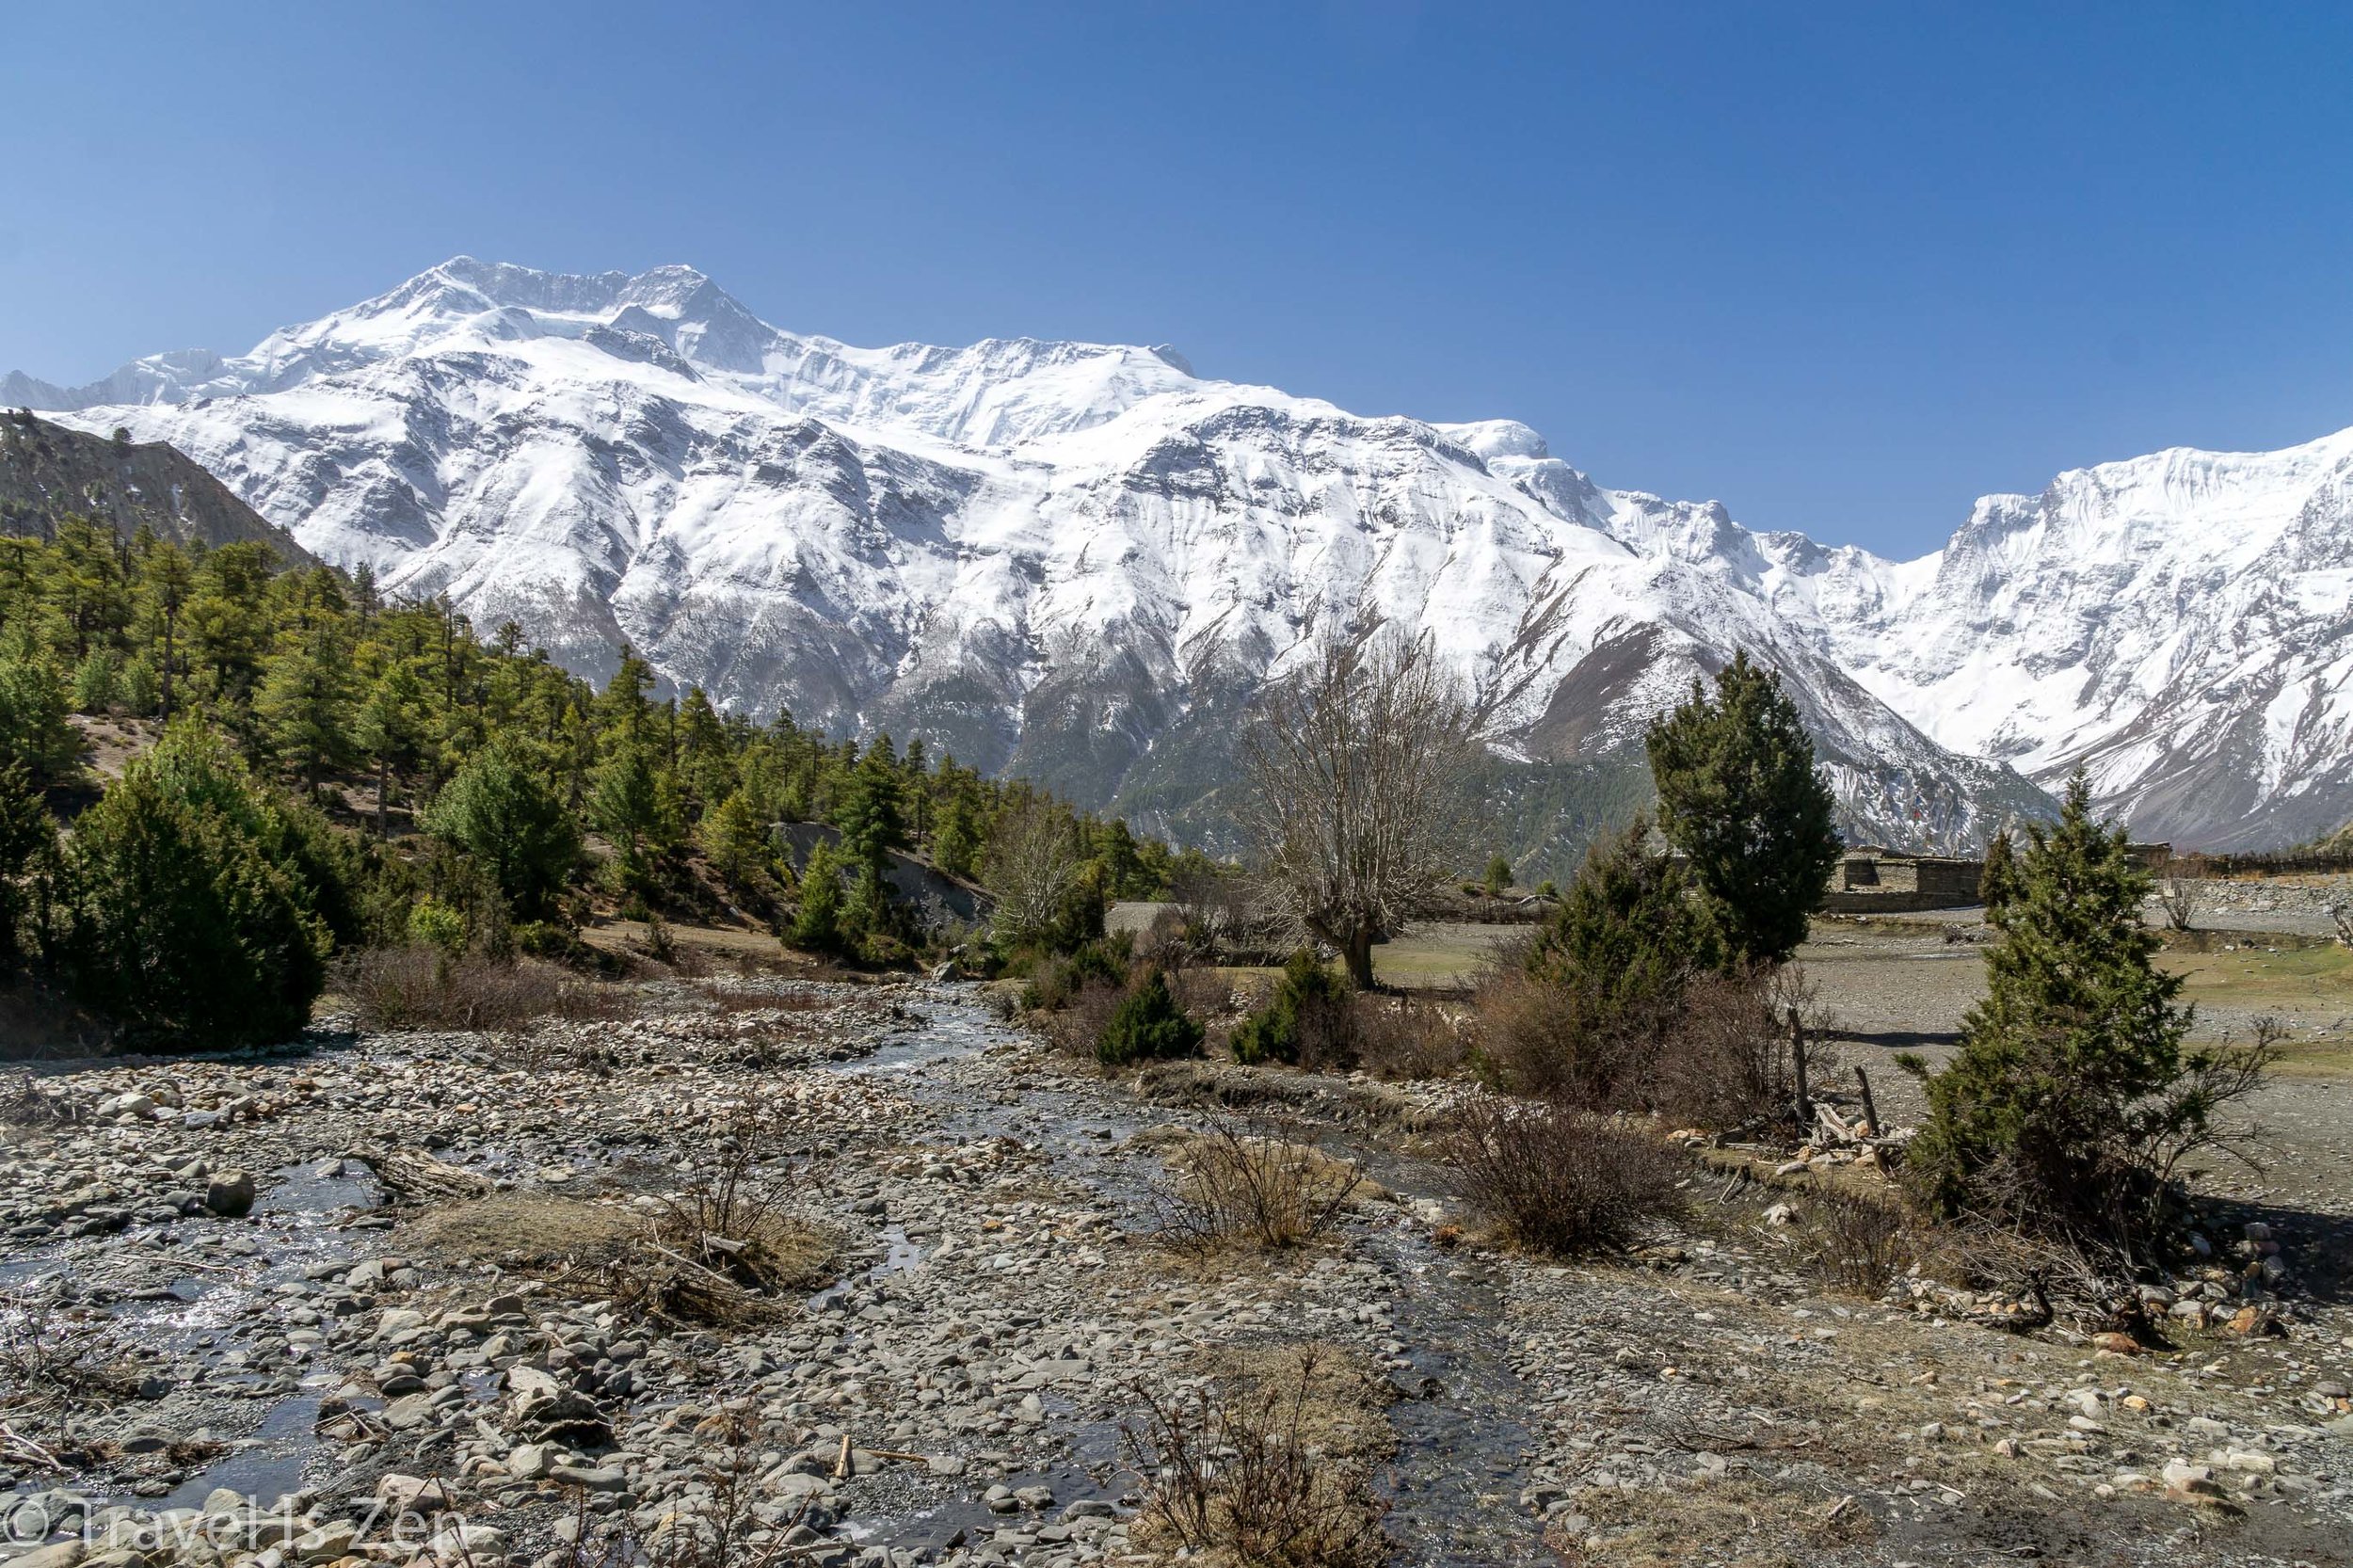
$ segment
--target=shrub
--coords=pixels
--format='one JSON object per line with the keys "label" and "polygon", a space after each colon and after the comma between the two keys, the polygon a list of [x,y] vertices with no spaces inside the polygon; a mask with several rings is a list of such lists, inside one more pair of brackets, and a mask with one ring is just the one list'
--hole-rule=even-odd
{"label": "shrub", "polygon": [[1127,954],[1123,946],[1105,939],[1083,943],[1068,952],[1032,950],[1017,956],[1030,972],[1020,993],[1020,1005],[1026,1011],[1051,1011],[1067,1007],[1090,979],[1116,988],[1125,986],[1129,974]]}
{"label": "shrub", "polygon": [[1164,972],[1156,969],[1114,1009],[1096,1046],[1096,1058],[1104,1067],[1115,1069],[1140,1062],[1198,1056],[1205,1036],[1201,1026],[1176,1005],[1169,990]]}
{"label": "shrub", "polygon": [[[1648,1090],[1640,1106],[1685,1126],[1724,1128],[1791,1119],[1796,1110],[1796,1078],[1792,1020],[1805,1023],[1814,1036],[1821,1032],[1812,1006],[1813,992],[1801,970],[1793,967],[1769,969],[1752,968],[1728,975],[1706,975],[1693,981],[1662,1044]],[[1809,1069],[1815,1082],[1826,1081],[1837,1064],[1829,1047],[1817,1043],[1809,1046]]]}
{"label": "shrub", "polygon": [[1673,860],[1648,848],[1648,825],[1638,818],[1626,830],[1592,847],[1567,895],[1518,953],[1483,985],[1481,1004],[1488,1059],[1500,1086],[1592,1110],[1645,1103],[1661,1052],[1705,944],[1688,883]]}
{"label": "shrub", "polygon": [[2201,1151],[2241,1153],[2240,1145],[2215,1124],[2216,1112],[2253,1091],[2273,1055],[2274,1033],[2263,1027],[2248,1049],[2183,1051],[2192,1012],[2175,1004],[2182,980],[2153,966],[2159,938],[2139,919],[2150,880],[2120,827],[2109,829],[2092,819],[2088,783],[2080,770],[2070,784],[2057,825],[2032,825],[2009,894],[1988,913],[2001,939],[1985,952],[1988,993],[1966,1016],[1960,1050],[1944,1070],[1928,1079],[1929,1118],[1907,1154],[1906,1174],[1922,1202],[1940,1216],[1979,1215],[2008,1227],[2148,1256],[2179,1221],[2183,1162]]}
{"label": "shrub", "polygon": [[422,944],[359,951],[338,961],[334,986],[351,1006],[360,1027],[373,1031],[434,1030],[466,1031],[511,1029],[555,1017],[586,1018],[611,1015],[616,1003],[552,964],[529,959],[506,962]]}
{"label": "shrub", "polygon": [[461,911],[428,896],[410,910],[407,932],[412,944],[437,951],[445,956],[456,957],[466,946],[466,922]]}
{"label": "shrub", "polygon": [[1094,1058],[1115,1013],[1127,996],[1124,987],[1100,978],[1084,980],[1069,993],[1058,1008],[1042,1014],[1041,1028],[1058,1053],[1074,1058]]}
{"label": "shrub", "polygon": [[108,712],[118,698],[119,673],[116,656],[104,649],[93,648],[75,668],[72,685],[72,705],[75,712],[88,715],[102,715]]}
{"label": "shrub", "polygon": [[119,684],[119,697],[125,710],[134,716],[146,717],[155,712],[160,701],[160,679],[154,664],[144,654],[136,654],[125,662],[121,668]]}
{"label": "shrub", "polygon": [[1232,1038],[1234,1058],[1245,1064],[1275,1062],[1315,1068],[1353,1065],[1355,1056],[1350,990],[1308,947],[1292,953],[1267,1004],[1241,1023]]}
{"label": "shrub", "polygon": [[266,805],[211,732],[190,723],[176,727],[155,752],[134,761],[119,782],[78,820],[69,850],[65,878],[72,908],[65,966],[77,996],[145,1032],[184,1036],[178,1043],[201,1046],[277,1039],[299,1031],[324,984],[328,935],[312,913],[309,892],[286,868],[269,858],[257,832]]}
{"label": "shrub", "polygon": [[1468,1056],[1468,1044],[1464,1034],[1436,1006],[1401,998],[1367,997],[1356,998],[1353,1026],[1359,1064],[1376,1076],[1390,1080],[1425,1080],[1448,1077],[1462,1068]]}
{"label": "shrub", "polygon": [[1482,1098],[1465,1107],[1444,1143],[1445,1155],[1460,1171],[1463,1195],[1495,1221],[1511,1240],[1537,1250],[1567,1256],[1625,1247],[1636,1240],[1646,1226],[1683,1208],[1682,1188],[1692,1168],[1685,1154],[1652,1136],[1593,1114],[1544,1103],[1520,1104]]}

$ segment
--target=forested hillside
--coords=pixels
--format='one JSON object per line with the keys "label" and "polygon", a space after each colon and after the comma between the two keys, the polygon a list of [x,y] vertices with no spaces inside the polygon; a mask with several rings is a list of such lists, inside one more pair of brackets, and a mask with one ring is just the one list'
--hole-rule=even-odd
{"label": "forested hillside", "polygon": [[[257,1037],[297,1026],[336,951],[424,944],[455,954],[582,956],[576,929],[603,915],[699,919],[773,930],[797,946],[852,963],[890,964],[963,936],[944,910],[890,895],[893,856],[914,853],[952,877],[991,877],[993,851],[1009,833],[1054,847],[1053,904],[1015,937],[1051,945],[1098,932],[1105,901],[1156,892],[1172,864],[1166,847],[914,744],[834,743],[780,712],[766,722],[720,714],[700,690],[656,701],[651,672],[632,655],[600,692],[504,626],[485,639],[443,601],[384,603],[368,576],[283,562],[265,542],[183,546],[142,525],[131,537],[75,515],[40,536],[0,536],[0,954],[129,1024],[207,1038]],[[837,828],[796,871],[776,824],[819,822]],[[92,736],[112,742],[103,777]]]}

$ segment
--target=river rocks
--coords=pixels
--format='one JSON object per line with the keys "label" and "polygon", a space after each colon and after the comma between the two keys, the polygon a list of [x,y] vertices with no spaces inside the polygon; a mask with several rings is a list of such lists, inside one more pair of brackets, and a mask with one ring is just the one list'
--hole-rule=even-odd
{"label": "river rocks", "polygon": [[[21,1254],[57,1260],[50,1289],[158,1395],[77,1416],[110,1455],[142,1429],[229,1445],[216,1463],[260,1464],[293,1503],[207,1496],[200,1529],[220,1560],[184,1559],[176,1568],[331,1568],[314,1545],[404,1568],[520,1568],[582,1524],[587,1548],[699,1516],[730,1488],[799,1562],[1070,1565],[1123,1559],[1137,1495],[1116,1433],[1138,1419],[1132,1385],[1196,1389],[1208,1353],[1316,1338],[1356,1356],[1399,1443],[1391,1522],[1401,1560],[1535,1561],[1546,1530],[1596,1561],[1631,1514],[1733,1489],[1764,1535],[1719,1555],[1824,1555],[1771,1534],[1785,1506],[1859,1519],[1916,1538],[2002,1556],[1952,1523],[1976,1508],[2174,1493],[2169,1465],[2199,1466],[2215,1505],[2346,1514],[2328,1424],[2345,1419],[2343,1326],[2307,1330],[2299,1299],[2260,1302],[2298,1336],[2207,1338],[2203,1314],[2249,1306],[2243,1272],[2278,1253],[2235,1255],[2142,1295],[2176,1346],[2117,1361],[2109,1344],[1967,1327],[1949,1300],[1898,1285],[1888,1304],[1827,1295],[1803,1271],[1804,1227],[1763,1224],[1764,1199],[1694,1192],[1694,1220],[1644,1239],[1642,1261],[1559,1264],[1494,1250],[1436,1173],[1392,1150],[1401,1197],[1360,1204],[1327,1244],[1193,1272],[1150,1244],[1150,1186],[1164,1167],[1146,1133],[1196,1113],[1129,1098],[918,990],[899,1016],[868,991],[776,989],[793,1004],[548,1027],[521,1067],[506,1043],[459,1034],[372,1040],[302,1058],[175,1064],[176,1113],[144,1066],[66,1075],[74,1105],[147,1093],[149,1112],[81,1118],[0,1145],[0,1218]],[[379,1193],[367,1156],[423,1149],[467,1190],[648,1220],[665,1213],[712,1158],[714,1128],[749,1105],[774,1110],[778,1201],[839,1246],[830,1286],[779,1300],[768,1320],[713,1329],[628,1304],[630,1257],[529,1257],[532,1226],[468,1251],[447,1241],[452,1195]],[[1363,1126],[1431,1126],[1463,1085],[1397,1088],[1267,1075],[1334,1115],[1323,1135],[1361,1139]],[[177,1462],[166,1444],[107,1461],[104,1496],[204,1487],[210,1450]],[[392,1546],[329,1533],[375,1510],[466,1524]],[[180,1212],[236,1171],[265,1193],[235,1225]],[[1368,1124],[1338,1113],[1376,1096],[1411,1112]],[[932,1029],[967,1031],[951,1056],[920,1059]],[[696,988],[673,986],[645,1005],[688,1007]],[[196,1131],[188,1116],[252,1104]],[[880,1044],[888,1070],[856,1067]]]}

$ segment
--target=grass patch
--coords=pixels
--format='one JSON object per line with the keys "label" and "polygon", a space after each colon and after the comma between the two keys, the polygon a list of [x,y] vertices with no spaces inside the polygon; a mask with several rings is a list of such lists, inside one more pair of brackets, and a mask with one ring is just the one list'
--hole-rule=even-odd
{"label": "grass patch", "polygon": [[436,1209],[408,1224],[402,1234],[406,1251],[449,1264],[492,1263],[511,1271],[539,1274],[608,1266],[624,1259],[648,1235],[647,1222],[623,1208],[533,1192],[504,1192]]}

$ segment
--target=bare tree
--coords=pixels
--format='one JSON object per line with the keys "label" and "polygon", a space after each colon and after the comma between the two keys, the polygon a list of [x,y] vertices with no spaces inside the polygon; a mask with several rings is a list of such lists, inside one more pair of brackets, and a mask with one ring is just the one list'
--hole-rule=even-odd
{"label": "bare tree", "polygon": [[1462,851],[1465,782],[1474,755],[1474,711],[1436,661],[1429,638],[1351,638],[1326,633],[1299,671],[1271,685],[1241,746],[1246,787],[1239,816],[1268,886],[1295,928],[1339,950],[1352,981],[1360,989],[1373,985],[1371,946],[1400,930],[1454,867]]}
{"label": "bare tree", "polygon": [[2198,883],[2190,877],[2169,875],[2158,879],[2156,896],[2169,930],[2176,932],[2190,932],[2197,910],[2200,889]]}
{"label": "bare tree", "polygon": [[990,832],[984,872],[984,883],[996,902],[994,920],[998,934],[1016,943],[1040,936],[1055,928],[1068,898],[1077,886],[1083,864],[1075,824],[1069,813],[1045,799],[1031,799],[1014,806]]}

